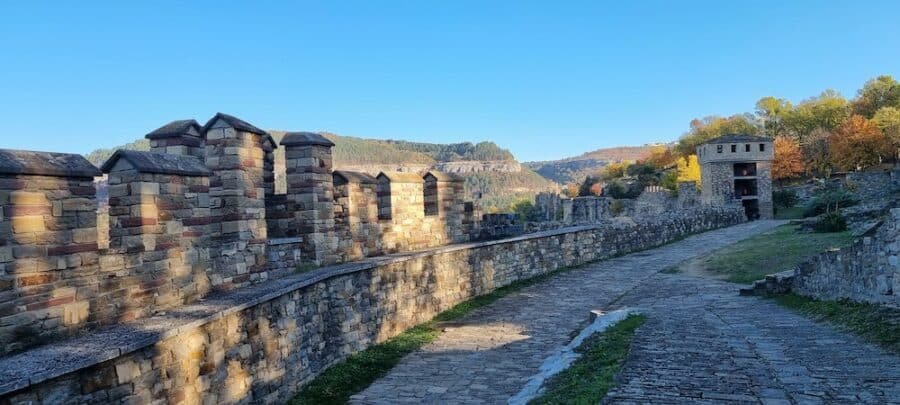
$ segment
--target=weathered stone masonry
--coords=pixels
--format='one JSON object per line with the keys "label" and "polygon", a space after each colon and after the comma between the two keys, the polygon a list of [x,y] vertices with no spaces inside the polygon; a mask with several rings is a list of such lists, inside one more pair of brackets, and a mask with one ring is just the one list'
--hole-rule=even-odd
{"label": "weathered stone masonry", "polygon": [[742,222],[746,219],[740,209],[705,207],[627,225],[602,224],[562,229],[497,241],[449,246],[401,256],[378,258],[320,269],[209,297],[201,304],[190,305],[135,323],[127,323],[87,336],[0,359],[0,402],[18,403],[28,401],[82,403],[107,402],[137,402],[232,403],[244,400],[256,403],[283,403],[304,383],[329,366],[374,343],[380,342],[462,301],[504,285],[553,270],[657,246],[690,234]]}
{"label": "weathered stone masonry", "polygon": [[753,287],[741,290],[741,294],[764,295],[790,292],[820,300],[832,300],[847,299],[860,302],[888,305],[900,308],[900,209],[892,209],[873,235],[858,239],[850,246],[821,253],[798,265],[794,270],[767,276],[765,280],[757,281]]}
{"label": "weathered stone masonry", "polygon": [[0,151],[0,355],[38,343],[63,333],[73,331],[94,319],[89,317],[88,307],[115,295],[115,291],[97,283],[100,261],[97,244],[95,187],[92,179],[101,173],[81,156],[55,153],[11,151]]}
{"label": "weathered stone masonry", "polygon": [[[194,120],[174,121],[146,135],[152,152],[118,151],[105,165],[109,198],[100,215],[93,178],[102,174],[80,155],[0,150],[0,356],[97,326],[151,316],[196,301],[213,291],[239,288],[282,276],[310,264],[321,265],[466,241],[476,223],[474,210],[465,210],[461,198],[464,194],[461,179],[440,173],[392,175],[397,181],[382,181],[393,215],[379,220],[375,180],[351,183],[332,171],[331,142],[316,133],[289,133],[283,140],[287,158],[287,195],[274,196],[274,140],[264,131],[234,116],[218,113],[202,127]],[[339,180],[340,195],[335,196],[334,179]],[[424,213],[427,198],[431,211]],[[105,226],[97,227],[100,216]]]}

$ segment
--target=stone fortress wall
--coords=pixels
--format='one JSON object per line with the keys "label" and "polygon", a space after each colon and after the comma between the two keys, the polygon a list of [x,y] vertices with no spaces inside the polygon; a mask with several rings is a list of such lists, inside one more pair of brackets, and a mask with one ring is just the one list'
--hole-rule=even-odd
{"label": "stone fortress wall", "polygon": [[[274,149],[278,147],[267,133],[235,117],[217,113],[203,128],[193,120],[175,121],[147,135],[151,142],[151,152],[119,151],[101,169],[108,174],[108,229],[98,229],[98,203],[93,179],[102,172],[78,155],[0,150],[0,355],[89,328],[145,317],[198,300],[211,292],[240,288],[294,272],[300,266],[319,266],[467,241],[477,221],[474,210],[465,210],[462,178],[442,173],[386,173],[373,180],[363,174],[331,171],[331,142],[317,134],[296,133],[285,136],[287,194],[274,195]],[[97,239],[109,242],[102,250]]]}
{"label": "stone fortress wall", "polygon": [[493,241],[460,244],[401,255],[372,258],[281,278],[241,289],[209,296],[206,300],[138,321],[127,322],[53,345],[42,346],[20,354],[0,358],[0,401],[44,403],[152,403],[158,401],[174,403],[284,403],[304,384],[330,366],[367,347],[390,338],[463,301],[511,283],[562,268],[651,248],[700,232],[740,223],[747,219],[740,208],[705,206],[628,223],[604,221],[591,225],[565,228]]}

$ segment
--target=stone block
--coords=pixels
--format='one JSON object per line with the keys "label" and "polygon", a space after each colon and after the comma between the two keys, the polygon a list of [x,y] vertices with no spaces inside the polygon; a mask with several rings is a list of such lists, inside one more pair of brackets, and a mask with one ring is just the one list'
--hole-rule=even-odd
{"label": "stone block", "polygon": [[45,193],[40,192],[18,191],[14,191],[9,194],[9,202],[13,205],[51,205]]}
{"label": "stone block", "polygon": [[39,216],[24,216],[20,217],[11,218],[12,227],[13,233],[33,233],[46,231],[46,229],[43,217]]}

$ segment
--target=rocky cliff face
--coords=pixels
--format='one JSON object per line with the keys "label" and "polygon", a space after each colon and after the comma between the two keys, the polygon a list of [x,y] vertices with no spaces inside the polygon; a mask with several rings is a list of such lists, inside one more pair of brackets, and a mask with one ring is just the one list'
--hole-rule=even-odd
{"label": "rocky cliff face", "polygon": [[447,162],[438,162],[434,165],[434,169],[448,173],[461,174],[468,174],[484,172],[511,173],[516,173],[521,172],[522,168],[518,162],[514,161],[451,161]]}

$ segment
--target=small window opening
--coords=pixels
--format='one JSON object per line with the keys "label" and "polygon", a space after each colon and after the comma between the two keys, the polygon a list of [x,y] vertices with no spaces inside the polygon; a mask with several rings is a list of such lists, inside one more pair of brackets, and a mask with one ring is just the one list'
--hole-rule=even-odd
{"label": "small window opening", "polygon": [[426,179],[424,186],[424,214],[427,216],[434,216],[438,215],[439,211],[438,189],[437,182]]}
{"label": "small window opening", "polygon": [[723,151],[723,146],[721,145],[717,145],[717,153],[722,153]]}
{"label": "small window opening", "polygon": [[761,143],[759,145],[759,150],[760,152],[764,152],[765,150],[765,144]]}
{"label": "small window opening", "polygon": [[745,144],[745,152],[750,152],[751,150],[751,145],[749,144]]}
{"label": "small window opening", "polygon": [[736,152],[736,145],[731,145],[731,152],[734,153]]}

